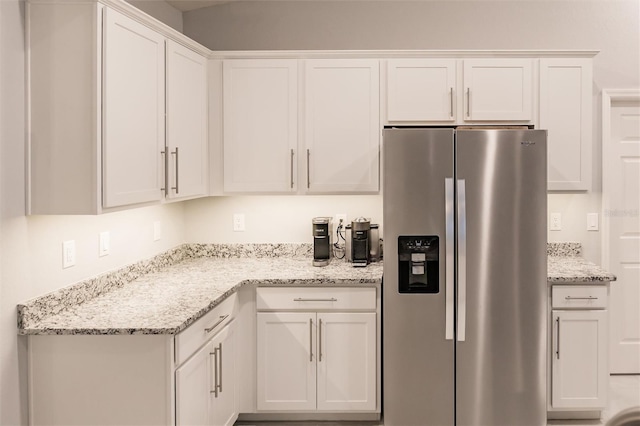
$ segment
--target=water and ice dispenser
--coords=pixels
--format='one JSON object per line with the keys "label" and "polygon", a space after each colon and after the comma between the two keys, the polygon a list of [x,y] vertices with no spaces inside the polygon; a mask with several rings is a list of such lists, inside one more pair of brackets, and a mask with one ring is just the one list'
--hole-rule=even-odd
{"label": "water and ice dispenser", "polygon": [[401,293],[439,293],[439,236],[398,236],[398,256],[399,286],[398,291]]}

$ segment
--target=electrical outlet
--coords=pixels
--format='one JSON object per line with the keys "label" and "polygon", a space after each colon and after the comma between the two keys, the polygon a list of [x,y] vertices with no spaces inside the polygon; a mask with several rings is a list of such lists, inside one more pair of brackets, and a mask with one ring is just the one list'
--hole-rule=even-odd
{"label": "electrical outlet", "polygon": [[99,234],[99,257],[102,257],[108,255],[110,250],[110,236],[109,231],[104,231]]}
{"label": "electrical outlet", "polygon": [[242,213],[234,213],[233,216],[233,231],[236,232],[244,232],[245,230],[245,215]]}
{"label": "electrical outlet", "polygon": [[154,221],[153,225],[154,235],[153,237],[155,242],[161,239],[162,235],[162,231],[161,222],[159,221]]}
{"label": "electrical outlet", "polygon": [[553,212],[555,213],[550,213],[549,229],[552,231],[558,231],[562,230],[562,218],[561,213],[557,212]]}
{"label": "electrical outlet", "polygon": [[71,267],[75,265],[76,261],[76,251],[75,240],[69,240],[63,242],[63,269]]}
{"label": "electrical outlet", "polygon": [[345,226],[347,225],[347,215],[345,214],[336,214],[335,217],[335,221],[334,226],[339,226],[341,221],[342,221],[342,225]]}

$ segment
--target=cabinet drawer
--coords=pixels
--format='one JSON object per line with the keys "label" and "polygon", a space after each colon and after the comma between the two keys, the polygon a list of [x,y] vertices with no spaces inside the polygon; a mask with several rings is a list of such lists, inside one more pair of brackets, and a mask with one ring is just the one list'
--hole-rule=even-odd
{"label": "cabinet drawer", "polygon": [[235,293],[227,297],[227,298],[205,315],[187,328],[175,336],[175,341],[176,365],[179,365],[192,355],[195,351],[210,339],[227,324],[234,318],[237,310],[237,296]]}
{"label": "cabinet drawer", "polygon": [[553,286],[552,291],[552,307],[555,309],[559,308],[572,309],[606,309],[607,305],[607,288],[604,286]]}
{"label": "cabinet drawer", "polygon": [[257,292],[257,310],[264,310],[347,310],[376,310],[376,288],[371,287],[361,288],[351,288],[339,287],[324,288],[314,287],[307,288],[293,287],[258,287]]}

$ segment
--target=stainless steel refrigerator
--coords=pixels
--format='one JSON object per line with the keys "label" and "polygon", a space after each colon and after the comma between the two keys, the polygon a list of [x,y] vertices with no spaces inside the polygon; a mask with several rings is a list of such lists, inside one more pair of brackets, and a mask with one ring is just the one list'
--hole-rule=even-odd
{"label": "stainless steel refrigerator", "polygon": [[385,128],[383,135],[384,274],[383,283],[383,417],[385,426],[470,425],[495,426],[546,425],[546,193],[546,131],[525,129]]}

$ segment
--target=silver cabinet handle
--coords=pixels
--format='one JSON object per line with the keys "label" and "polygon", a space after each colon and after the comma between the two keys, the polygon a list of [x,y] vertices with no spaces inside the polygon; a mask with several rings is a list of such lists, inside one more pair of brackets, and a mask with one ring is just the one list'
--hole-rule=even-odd
{"label": "silver cabinet handle", "polygon": [[454,335],[454,187],[452,178],[445,178],[445,247],[446,254],[445,261],[445,336],[446,340],[452,340]]}
{"label": "silver cabinet handle", "polygon": [[290,151],[290,186],[292,190],[294,187],[294,151],[292,148]]}
{"label": "silver cabinet handle", "polygon": [[174,189],[177,195],[179,192],[179,149],[180,148],[176,147],[175,151],[170,153],[173,155],[175,154],[175,187],[170,188]]}
{"label": "silver cabinet handle", "polygon": [[164,191],[166,197],[168,190],[167,192],[168,182],[168,158],[166,154],[166,150],[161,150],[161,155],[163,156],[164,172],[164,187],[161,188],[161,191]]}
{"label": "silver cabinet handle", "polygon": [[566,295],[565,300],[597,300],[597,297],[592,296],[584,297],[577,297],[567,296]]}
{"label": "silver cabinet handle", "polygon": [[307,187],[309,190],[310,186],[310,151],[311,150],[307,149]]}
{"label": "silver cabinet handle", "polygon": [[453,87],[451,87],[450,90],[450,117],[453,117],[454,115],[454,102]]}
{"label": "silver cabinet handle", "polygon": [[457,341],[465,341],[466,333],[466,243],[466,185],[464,179],[458,179],[458,186],[457,190],[458,198],[458,272],[458,306]]}
{"label": "silver cabinet handle", "polygon": [[319,362],[322,362],[322,321],[320,318],[318,321],[319,332],[318,330],[318,350]]}
{"label": "silver cabinet handle", "polygon": [[556,319],[557,332],[556,335],[556,353],[557,359],[560,359],[560,319],[558,316]]}
{"label": "silver cabinet handle", "polygon": [[223,365],[222,356],[223,352],[222,347],[222,343],[219,343],[218,348],[218,354],[219,354],[218,358],[219,368],[217,371],[217,377],[218,383],[217,388],[220,393],[222,393],[222,377]]}
{"label": "silver cabinet handle", "polygon": [[309,361],[312,362],[313,362],[313,358],[312,345],[313,341],[312,336],[312,331],[313,323],[311,318],[310,317],[309,324],[309,344],[310,354]]}
{"label": "silver cabinet handle", "polygon": [[215,324],[208,328],[205,328],[205,332],[208,333],[209,333],[219,325],[227,318],[229,317],[228,313],[227,315],[220,316],[218,321]]}
{"label": "silver cabinet handle", "polygon": [[293,300],[297,302],[335,302],[339,299],[333,298],[320,298],[316,299],[306,298],[294,298]]}
{"label": "silver cabinet handle", "polygon": [[212,361],[214,372],[212,376],[213,381],[212,386],[212,390],[210,390],[210,393],[213,393],[215,398],[219,397],[218,396],[218,389],[217,385],[218,377],[218,369],[217,354],[218,348],[214,348],[213,352],[210,352],[210,356],[213,356],[213,361]]}
{"label": "silver cabinet handle", "polygon": [[467,96],[467,109],[466,113],[467,117],[470,117],[470,88],[467,88],[466,94]]}

